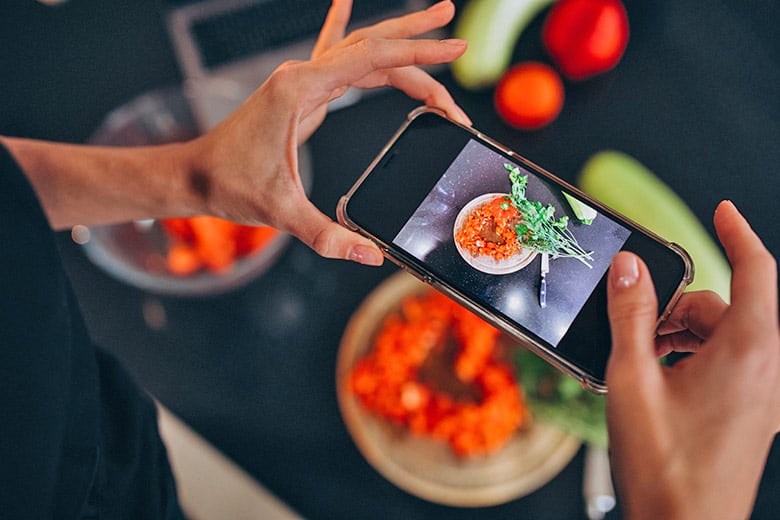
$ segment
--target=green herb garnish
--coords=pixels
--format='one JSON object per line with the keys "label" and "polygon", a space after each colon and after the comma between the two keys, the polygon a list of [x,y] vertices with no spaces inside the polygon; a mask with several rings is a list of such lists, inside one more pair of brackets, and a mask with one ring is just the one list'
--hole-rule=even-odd
{"label": "green herb garnish", "polygon": [[555,220],[555,208],[551,205],[543,206],[540,202],[528,200],[525,195],[528,179],[527,175],[522,175],[518,167],[505,163],[504,168],[509,172],[509,176],[512,186],[509,199],[522,216],[522,220],[515,228],[520,243],[524,246],[537,251],[550,254],[552,258],[567,257],[576,258],[588,267],[592,267],[589,261],[593,260],[592,256],[593,252],[587,252],[579,245],[574,235],[568,228],[568,216],[563,216]]}

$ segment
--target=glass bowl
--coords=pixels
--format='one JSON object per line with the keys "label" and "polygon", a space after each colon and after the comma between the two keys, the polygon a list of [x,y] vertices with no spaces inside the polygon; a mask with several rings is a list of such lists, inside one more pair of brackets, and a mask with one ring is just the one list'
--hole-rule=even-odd
{"label": "glass bowl", "polygon": [[[120,281],[143,290],[163,295],[196,296],[222,293],[245,284],[259,276],[273,265],[290,241],[290,235],[279,232],[257,252],[238,258],[230,268],[218,273],[203,269],[186,276],[172,274],[166,266],[166,255],[172,242],[160,222],[150,220],[95,227],[75,226],[72,232],[73,239],[82,246],[87,257],[97,266]],[[199,125],[190,108],[190,97],[194,89],[177,87],[158,90],[143,95],[111,112],[89,139],[90,144],[110,146],[134,146],[162,144],[187,140],[200,135]],[[308,191],[311,185],[311,162],[307,147],[301,147],[299,151],[299,166],[304,187]],[[238,106],[242,100],[230,98],[230,90],[217,95],[211,88],[215,103]]]}

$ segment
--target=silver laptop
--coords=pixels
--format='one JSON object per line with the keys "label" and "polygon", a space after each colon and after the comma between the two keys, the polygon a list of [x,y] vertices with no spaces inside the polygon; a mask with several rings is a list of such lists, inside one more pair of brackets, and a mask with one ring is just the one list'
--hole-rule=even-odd
{"label": "silver laptop", "polygon": [[[329,0],[164,0],[166,21],[181,70],[185,78],[185,87],[196,118],[203,130],[210,128],[230,113],[259,86],[278,65],[289,59],[307,59],[330,6]],[[430,6],[431,0],[354,0],[350,29]],[[345,97],[331,105],[331,110],[357,101],[364,93],[353,89]]]}

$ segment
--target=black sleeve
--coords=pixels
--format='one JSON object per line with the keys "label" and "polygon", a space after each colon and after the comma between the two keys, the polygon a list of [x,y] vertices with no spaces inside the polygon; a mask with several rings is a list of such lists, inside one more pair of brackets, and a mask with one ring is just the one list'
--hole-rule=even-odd
{"label": "black sleeve", "polygon": [[[73,349],[73,320],[67,283],[50,228],[33,191],[24,175],[4,148],[0,147],[0,415],[0,470],[3,490],[0,494],[0,510],[10,518],[44,518],[57,508],[76,514],[95,472],[98,442],[96,424],[97,392],[83,390],[97,385],[94,356],[79,356]],[[62,496],[60,472],[65,465],[73,468],[67,491],[76,495],[69,500]],[[75,465],[63,458],[77,457],[81,463]],[[75,444],[66,446],[73,442],[74,428],[79,430]],[[77,380],[82,386],[73,386]]]}
{"label": "black sleeve", "polygon": [[53,234],[32,187],[7,150],[0,146],[0,353],[0,518],[89,518],[182,519],[165,447],[159,437],[155,405],[114,357],[93,346],[65,272]]}

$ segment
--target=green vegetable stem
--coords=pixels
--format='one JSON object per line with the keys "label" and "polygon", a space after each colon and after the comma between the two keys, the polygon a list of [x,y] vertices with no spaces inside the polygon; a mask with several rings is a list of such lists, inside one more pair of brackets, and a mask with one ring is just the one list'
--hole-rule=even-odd
{"label": "green vegetable stem", "polygon": [[522,221],[516,225],[516,232],[521,243],[525,246],[534,250],[552,255],[552,258],[567,257],[575,258],[591,269],[591,265],[593,252],[585,251],[578,243],[576,238],[568,228],[568,216],[563,216],[555,220],[555,208],[551,204],[544,206],[540,202],[527,200],[526,191],[528,179],[527,175],[522,175],[518,167],[505,163],[504,167],[508,172],[512,187],[509,199],[522,216]]}

